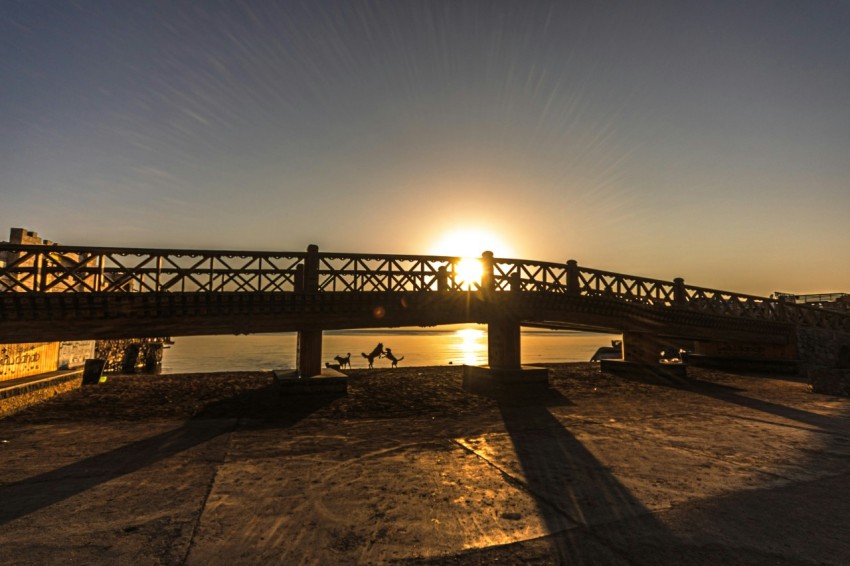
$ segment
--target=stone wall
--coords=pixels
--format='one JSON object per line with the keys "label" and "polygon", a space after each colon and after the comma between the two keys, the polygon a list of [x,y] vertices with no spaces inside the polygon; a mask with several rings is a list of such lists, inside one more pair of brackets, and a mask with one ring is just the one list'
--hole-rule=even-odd
{"label": "stone wall", "polygon": [[850,396],[850,369],[813,368],[808,371],[808,380],[811,386],[812,392],[838,396]]}
{"label": "stone wall", "polygon": [[805,374],[810,369],[819,367],[830,368],[836,368],[842,365],[840,359],[842,348],[850,348],[850,335],[812,327],[798,327],[797,333],[800,365],[801,372]]}
{"label": "stone wall", "polygon": [[16,413],[30,406],[52,398],[55,396],[80,388],[82,380],[81,371],[77,371],[72,374],[56,379],[21,386],[12,391],[7,390],[0,393],[0,418]]}
{"label": "stone wall", "polygon": [[813,392],[831,395],[850,396],[850,335],[812,328],[798,328],[798,335],[801,363],[804,368]]}

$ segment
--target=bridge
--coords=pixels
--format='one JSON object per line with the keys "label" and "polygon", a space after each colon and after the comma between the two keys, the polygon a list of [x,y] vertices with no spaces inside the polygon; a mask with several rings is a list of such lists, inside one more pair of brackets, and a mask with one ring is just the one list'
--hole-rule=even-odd
{"label": "bridge", "polygon": [[481,279],[464,281],[461,257],[320,252],[316,245],[300,252],[114,248],[48,245],[0,244],[0,318],[0,343],[294,331],[298,332],[298,364],[301,375],[317,375],[321,370],[322,330],[380,327],[429,326],[459,323],[482,323],[488,325],[489,368],[509,370],[521,367],[520,326],[623,333],[623,361],[657,365],[660,350],[684,345],[706,359],[795,362],[801,359],[826,366],[828,361],[813,359],[839,355],[831,351],[813,354],[809,342],[826,340],[850,345],[850,315],[774,299],[687,285],[683,279],[666,281],[587,268],[572,260],[561,263],[495,258],[489,251],[481,254]]}

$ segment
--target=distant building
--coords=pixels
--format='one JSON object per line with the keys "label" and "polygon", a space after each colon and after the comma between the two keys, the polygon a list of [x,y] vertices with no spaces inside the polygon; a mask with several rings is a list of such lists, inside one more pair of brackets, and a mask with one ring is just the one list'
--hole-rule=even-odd
{"label": "distant building", "polygon": [[789,303],[802,304],[829,310],[846,311],[850,311],[850,294],[841,292],[829,293],[807,294],[795,294],[779,292],[774,292],[773,297],[784,300]]}

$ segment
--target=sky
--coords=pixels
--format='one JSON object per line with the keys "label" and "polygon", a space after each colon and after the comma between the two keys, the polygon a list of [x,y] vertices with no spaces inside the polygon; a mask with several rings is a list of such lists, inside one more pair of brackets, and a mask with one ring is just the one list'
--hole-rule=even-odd
{"label": "sky", "polygon": [[301,251],[314,242],[322,251],[462,255],[491,249],[496,256],[558,262],[575,259],[583,266],[758,295],[850,291],[850,3],[846,1],[463,1],[332,1],[228,2],[0,0],[0,239],[11,227],[24,227],[66,245]]}

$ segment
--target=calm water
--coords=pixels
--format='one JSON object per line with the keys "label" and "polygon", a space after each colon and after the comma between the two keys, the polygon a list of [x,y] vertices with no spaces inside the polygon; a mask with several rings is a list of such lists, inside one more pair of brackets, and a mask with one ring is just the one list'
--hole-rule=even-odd
{"label": "calm water", "polygon": [[[384,329],[336,332],[326,332],[323,339],[323,361],[334,363],[333,356],[351,354],[352,368],[367,368],[367,361],[359,354],[371,351],[379,341],[391,349],[397,357],[405,356],[399,367],[458,364],[479,365],[487,364],[487,338],[484,326],[471,326],[463,328],[447,330],[425,329]],[[294,333],[239,336],[203,336],[174,338],[175,344],[164,352],[162,373],[181,373],[291,368],[295,366],[296,337]],[[599,346],[609,346],[612,339],[620,339],[617,335],[529,330],[522,333],[522,363],[588,361]],[[390,367],[390,361],[384,358],[375,361],[375,367]]]}

